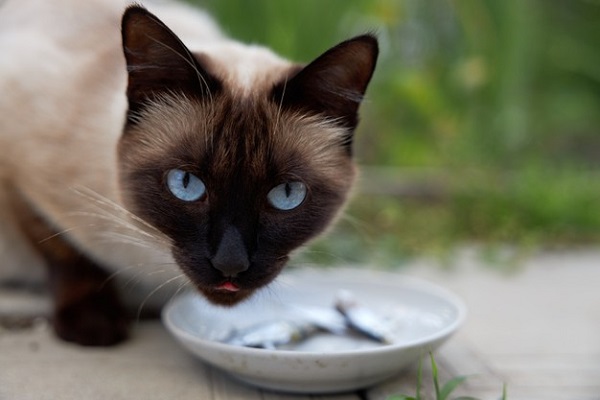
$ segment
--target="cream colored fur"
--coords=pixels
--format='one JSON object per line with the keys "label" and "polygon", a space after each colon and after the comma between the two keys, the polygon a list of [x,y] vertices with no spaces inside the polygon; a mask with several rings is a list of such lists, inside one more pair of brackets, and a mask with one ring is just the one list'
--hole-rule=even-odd
{"label": "cream colored fur", "polygon": [[[121,210],[121,202],[117,187],[116,146],[123,127],[126,107],[126,69],[121,46],[120,19],[127,2],[119,0],[5,0],[0,6],[0,277],[41,275],[41,261],[25,240],[17,227],[7,197],[8,191],[16,189],[60,232],[65,232],[78,247],[116,273],[143,279],[155,277],[157,282],[164,282],[180,273],[171,259],[166,238]],[[230,85],[237,85],[241,93],[250,93],[253,84],[261,84],[254,77],[259,71],[280,70],[290,64],[263,48],[243,45],[226,39],[211,19],[202,13],[182,4],[147,2],[146,6],[169,26],[193,50],[209,54]]]}

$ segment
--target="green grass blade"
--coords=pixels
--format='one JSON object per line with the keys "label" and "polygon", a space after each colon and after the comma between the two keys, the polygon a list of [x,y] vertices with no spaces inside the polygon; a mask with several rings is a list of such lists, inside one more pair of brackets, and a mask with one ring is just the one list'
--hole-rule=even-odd
{"label": "green grass blade", "polygon": [[446,400],[448,397],[456,388],[458,386],[468,378],[465,376],[460,376],[452,379],[446,383],[445,383],[440,392],[439,396],[439,400]]}
{"label": "green grass blade", "polygon": [[479,400],[481,399],[469,396],[462,396],[458,397],[452,400]]}
{"label": "green grass blade", "polygon": [[386,400],[417,400],[415,397],[403,395],[393,395],[391,396],[386,398]]}
{"label": "green grass blade", "polygon": [[418,366],[417,377],[417,381],[416,396],[415,400],[422,400],[421,396],[422,382],[422,369],[423,359],[422,355],[419,359]]}
{"label": "green grass blade", "polygon": [[429,352],[430,356],[432,369],[432,375],[435,389],[436,399],[437,400],[442,400],[440,397],[440,392],[438,376],[438,370],[432,352]]}
{"label": "green grass blade", "polygon": [[507,400],[507,386],[505,382],[503,385],[503,388],[501,400]]}

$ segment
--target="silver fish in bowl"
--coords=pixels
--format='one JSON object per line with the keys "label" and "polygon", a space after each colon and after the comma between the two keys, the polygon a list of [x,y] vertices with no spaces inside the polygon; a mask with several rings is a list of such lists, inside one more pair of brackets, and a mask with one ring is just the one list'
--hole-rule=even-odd
{"label": "silver fish in bowl", "polygon": [[255,348],[271,349],[288,348],[292,345],[304,341],[320,332],[324,332],[338,336],[361,337],[383,344],[391,344],[394,340],[394,330],[391,323],[371,309],[360,304],[352,293],[345,291],[340,291],[334,301],[334,307],[323,307],[291,306],[286,314],[286,318],[263,321],[232,333],[224,342],[229,344]]}
{"label": "silver fish in bowl", "polygon": [[304,340],[319,330],[315,324],[305,321],[277,320],[272,320],[259,323],[248,327],[232,334],[225,342],[229,344],[255,348],[274,349]]}
{"label": "silver fish in bowl", "polygon": [[395,341],[393,325],[387,320],[375,312],[371,309],[360,304],[351,292],[343,290],[337,294],[335,302],[335,308],[339,313],[343,315],[349,328],[361,334],[370,339],[383,344],[390,344]]}

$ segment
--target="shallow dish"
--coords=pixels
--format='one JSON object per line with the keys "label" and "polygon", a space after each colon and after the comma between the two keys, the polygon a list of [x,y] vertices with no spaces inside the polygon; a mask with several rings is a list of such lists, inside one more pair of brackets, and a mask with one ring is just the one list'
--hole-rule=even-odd
{"label": "shallow dish", "polygon": [[[393,376],[415,361],[423,354],[438,347],[460,326],[466,316],[466,309],[462,301],[453,294],[435,285],[396,274],[354,269],[305,269],[285,273],[273,284],[242,305],[229,309],[211,305],[198,294],[188,293],[175,298],[163,311],[163,320],[168,329],[185,347],[204,361],[244,382],[267,389],[300,393],[326,393],[348,391],[370,386]],[[362,304],[387,316],[392,316],[397,322],[394,344],[384,345],[365,340],[329,334],[318,335],[298,345],[292,350],[273,350],[249,348],[223,343],[233,330],[243,329],[260,322],[289,317],[290,311],[296,307],[330,307],[333,303],[337,290],[350,290]]]}

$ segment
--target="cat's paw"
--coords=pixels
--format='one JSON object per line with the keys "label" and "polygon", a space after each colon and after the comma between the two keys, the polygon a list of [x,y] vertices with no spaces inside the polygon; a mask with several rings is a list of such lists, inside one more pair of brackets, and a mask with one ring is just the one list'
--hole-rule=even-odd
{"label": "cat's paw", "polygon": [[53,321],[53,326],[57,336],[64,340],[86,346],[109,346],[117,344],[127,339],[130,320],[122,305],[115,299],[100,292],[88,296],[76,303],[67,305],[56,310]]}

